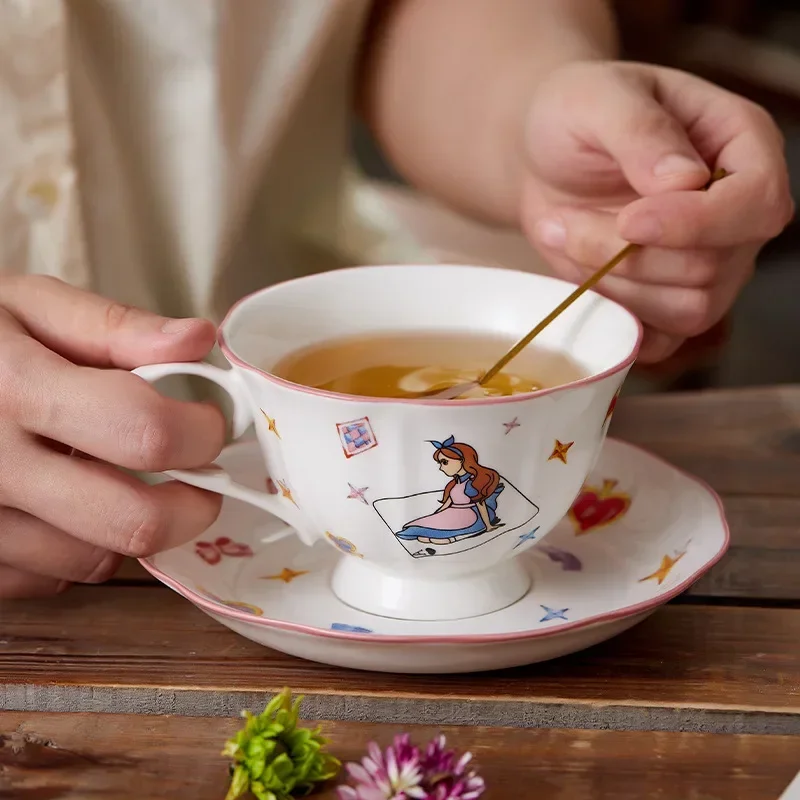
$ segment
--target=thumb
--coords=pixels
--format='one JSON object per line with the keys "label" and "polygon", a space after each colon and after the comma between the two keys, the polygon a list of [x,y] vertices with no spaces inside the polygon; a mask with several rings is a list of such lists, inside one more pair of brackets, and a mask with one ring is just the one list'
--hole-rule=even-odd
{"label": "thumb", "polygon": [[590,133],[600,147],[612,156],[634,190],[643,196],[673,191],[690,190],[702,187],[710,177],[710,169],[693,145],[685,129],[673,115],[657,101],[649,84],[641,78],[633,81],[619,77],[603,83],[596,94],[592,105],[583,111],[591,116],[586,122],[591,126]]}
{"label": "thumb", "polygon": [[172,319],[118,303],[71,286],[57,279],[38,276],[5,279],[0,284],[0,305],[10,312],[32,336],[47,347],[74,362],[90,366],[130,369],[150,363],[199,360],[206,356],[214,345],[216,328],[210,321],[199,319]]}

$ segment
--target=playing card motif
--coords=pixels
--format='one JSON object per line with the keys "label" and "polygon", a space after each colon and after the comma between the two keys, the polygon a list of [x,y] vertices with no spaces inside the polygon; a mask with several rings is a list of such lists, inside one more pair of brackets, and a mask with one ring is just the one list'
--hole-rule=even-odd
{"label": "playing card motif", "polygon": [[365,452],[377,446],[378,442],[368,417],[363,417],[352,421],[336,424],[345,458],[350,458]]}

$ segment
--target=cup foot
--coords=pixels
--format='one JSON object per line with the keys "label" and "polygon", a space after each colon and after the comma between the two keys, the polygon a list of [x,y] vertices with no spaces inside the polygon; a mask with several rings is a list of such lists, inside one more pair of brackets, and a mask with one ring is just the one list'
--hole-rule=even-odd
{"label": "cup foot", "polygon": [[527,594],[533,580],[518,558],[507,560],[479,572],[446,578],[390,574],[377,566],[358,559],[344,557],[335,568],[332,579],[332,590],[342,602],[354,608],[371,614],[398,619],[421,621],[440,621],[470,618],[494,612],[511,605]]}

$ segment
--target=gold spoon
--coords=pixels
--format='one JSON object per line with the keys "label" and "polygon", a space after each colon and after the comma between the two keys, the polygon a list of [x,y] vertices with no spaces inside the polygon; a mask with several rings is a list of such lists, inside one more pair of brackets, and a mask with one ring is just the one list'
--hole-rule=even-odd
{"label": "gold spoon", "polygon": [[[539,334],[565,310],[587,291],[593,287],[606,275],[629,255],[643,246],[629,243],[606,264],[591,276],[545,317],[529,332],[516,343],[492,366],[476,381],[460,384],[441,390],[436,389],[418,393],[416,398],[455,399],[467,391],[484,384],[497,374]],[[726,169],[720,168],[713,172],[712,176],[702,190],[706,190],[714,183],[728,175]]]}

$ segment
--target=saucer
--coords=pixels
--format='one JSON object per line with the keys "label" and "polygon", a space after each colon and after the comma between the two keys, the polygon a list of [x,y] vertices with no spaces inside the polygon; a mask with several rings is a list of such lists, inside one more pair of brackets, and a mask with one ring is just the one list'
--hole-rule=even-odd
{"label": "saucer", "polygon": [[[467,619],[438,622],[405,621],[367,614],[343,604],[330,589],[331,572],[338,559],[360,557],[348,552],[345,540],[334,541],[342,552],[321,541],[309,548],[293,536],[265,545],[263,539],[286,529],[281,521],[252,506],[227,498],[216,524],[191,543],[141,561],[151,574],[221,623],[249,639],[288,654],[336,666],[399,673],[454,673],[499,669],[551,659],[595,645],[635,625],[673,597],[686,590],[720,559],[728,547],[729,534],[720,500],[708,486],[641,449],[610,438],[568,515],[542,541],[519,556],[532,578],[532,588],[520,601],[497,612]],[[217,461],[238,481],[255,488],[273,488],[265,473],[257,443],[248,441],[228,447]]]}

